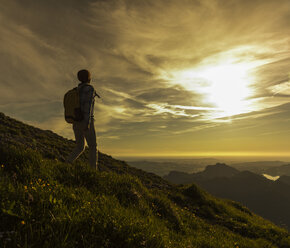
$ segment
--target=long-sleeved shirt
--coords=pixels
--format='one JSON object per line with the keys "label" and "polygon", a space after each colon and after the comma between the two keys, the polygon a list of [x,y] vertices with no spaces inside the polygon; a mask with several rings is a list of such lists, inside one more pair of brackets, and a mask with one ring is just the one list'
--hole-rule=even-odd
{"label": "long-sleeved shirt", "polygon": [[94,104],[96,93],[93,86],[91,84],[87,83],[80,83],[78,86],[78,87],[80,94],[80,107],[84,118],[84,122],[87,124],[89,124],[92,118],[94,118]]}

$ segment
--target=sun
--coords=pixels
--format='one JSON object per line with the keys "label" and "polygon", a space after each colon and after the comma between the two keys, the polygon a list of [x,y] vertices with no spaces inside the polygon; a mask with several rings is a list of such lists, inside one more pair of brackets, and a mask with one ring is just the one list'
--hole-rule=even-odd
{"label": "sun", "polygon": [[208,65],[201,68],[188,69],[174,73],[172,78],[174,82],[195,93],[196,94],[200,95],[200,104],[213,107],[211,113],[209,114],[213,119],[235,115],[252,111],[253,107],[250,98],[253,94],[251,86],[253,82],[253,79],[249,71],[251,70],[252,65],[248,63],[220,63],[218,64]]}
{"label": "sun", "polygon": [[220,112],[223,115],[229,116],[246,112],[248,112],[250,109],[248,98],[252,95],[252,91],[250,87],[251,83],[251,78],[248,72],[248,66],[241,64],[226,64],[224,65],[219,65],[214,67],[210,67],[200,72],[199,71],[199,76],[205,79],[207,83],[203,90],[205,95],[205,99],[210,103],[214,105]]}

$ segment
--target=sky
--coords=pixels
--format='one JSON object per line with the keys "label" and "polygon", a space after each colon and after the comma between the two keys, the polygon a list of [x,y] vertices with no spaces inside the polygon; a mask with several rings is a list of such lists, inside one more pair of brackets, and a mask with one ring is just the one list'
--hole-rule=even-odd
{"label": "sky", "polygon": [[67,138],[73,138],[72,126],[64,121],[63,98],[65,92],[79,83],[76,76],[78,70],[86,68],[92,73],[92,84],[102,98],[95,101],[95,124],[98,135],[98,146],[101,151],[114,156],[256,156],[290,156],[290,66],[290,28],[290,0],[98,0],[8,0],[0,0],[0,111],[12,117],[41,128],[51,130]]}

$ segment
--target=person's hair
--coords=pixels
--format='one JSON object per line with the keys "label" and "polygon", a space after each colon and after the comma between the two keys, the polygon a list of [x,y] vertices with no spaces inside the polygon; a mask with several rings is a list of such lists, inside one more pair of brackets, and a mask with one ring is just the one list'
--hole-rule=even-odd
{"label": "person's hair", "polygon": [[88,70],[84,69],[79,71],[78,70],[77,76],[79,81],[84,82],[82,83],[89,82],[90,82],[91,78],[91,74]]}

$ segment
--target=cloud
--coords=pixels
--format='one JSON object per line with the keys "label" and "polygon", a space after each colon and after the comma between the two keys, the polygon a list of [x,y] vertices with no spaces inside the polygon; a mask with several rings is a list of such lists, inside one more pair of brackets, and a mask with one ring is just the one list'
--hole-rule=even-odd
{"label": "cloud", "polygon": [[290,96],[290,82],[288,81],[284,82],[283,82],[279,84],[277,84],[268,88],[268,89],[274,93],[274,95],[280,94],[278,95],[281,96],[288,96],[286,97]]}
{"label": "cloud", "polygon": [[153,88],[146,90],[145,90],[137,95],[137,99],[141,99],[147,102],[155,103],[157,102],[161,103],[161,102],[170,104],[191,105],[198,104],[199,100],[200,100],[200,96],[179,86],[167,86],[160,87],[160,85],[162,86],[162,83],[158,83],[159,87]]}
{"label": "cloud", "polygon": [[[56,1],[14,0],[0,3],[0,89],[0,111],[47,129],[51,129],[67,137],[72,137],[71,127],[61,121],[63,117],[62,97],[65,92],[77,84],[76,73],[79,69],[86,68],[92,71],[94,85],[103,100],[97,100],[95,114],[97,127],[106,149],[119,145],[128,146],[129,139],[134,143],[138,139],[145,140],[145,136],[161,137],[179,135],[186,139],[190,133],[218,131],[224,133],[224,127],[229,123],[235,126],[246,126],[256,116],[255,121],[273,114],[269,109],[287,103],[289,94],[289,39],[287,35],[290,21],[289,10],[289,2],[285,0],[272,1],[268,0],[241,0],[233,1],[219,0],[195,1],[157,0],[142,1],[124,0],[120,1],[72,0]],[[248,98],[255,104],[257,112],[218,119],[214,114],[217,110],[213,104],[205,100],[205,93],[201,91],[207,82],[199,79],[185,81],[183,77],[172,77],[178,72],[193,71],[208,65],[213,66],[227,59],[239,63],[257,63],[249,69],[253,77],[251,88],[253,94]],[[267,131],[273,131],[273,124]],[[278,120],[286,120],[284,115]]]}

